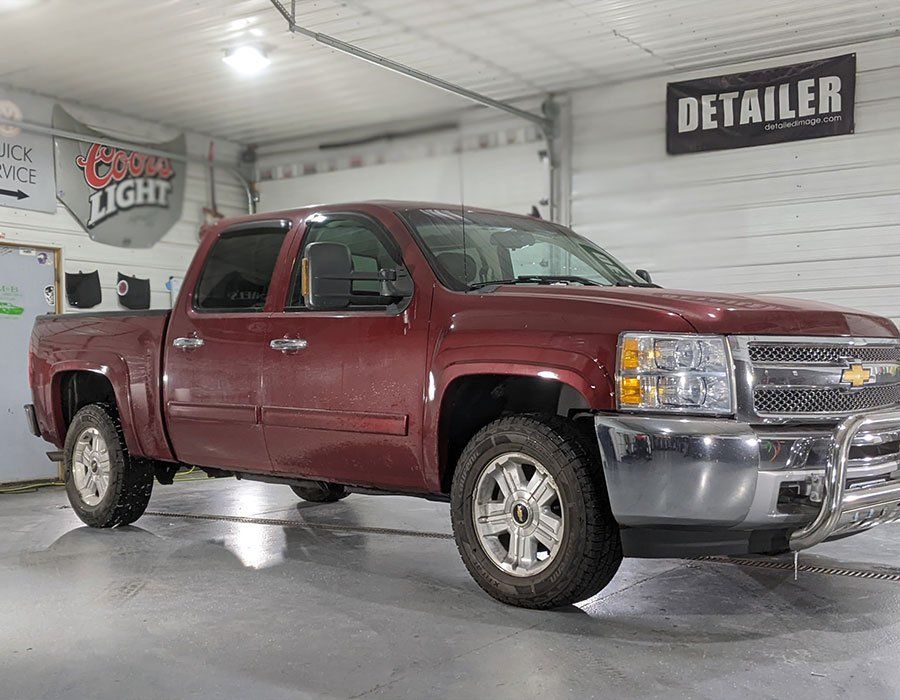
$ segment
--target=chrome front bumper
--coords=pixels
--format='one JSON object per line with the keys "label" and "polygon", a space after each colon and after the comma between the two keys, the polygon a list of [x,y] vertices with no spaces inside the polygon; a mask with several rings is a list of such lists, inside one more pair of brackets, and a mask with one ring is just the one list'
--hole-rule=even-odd
{"label": "chrome front bumper", "polygon": [[791,549],[801,550],[833,537],[854,533],[887,522],[900,521],[900,409],[849,416],[833,430],[758,426],[731,420],[679,417],[597,414],[595,423],[612,510],[618,522],[625,528],[751,532],[778,529],[785,531]]}

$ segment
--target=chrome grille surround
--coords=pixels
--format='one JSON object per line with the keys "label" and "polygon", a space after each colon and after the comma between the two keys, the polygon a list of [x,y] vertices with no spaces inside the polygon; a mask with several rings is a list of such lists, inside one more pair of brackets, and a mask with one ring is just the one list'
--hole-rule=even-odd
{"label": "chrome grille surround", "polygon": [[[753,423],[835,422],[851,414],[900,406],[900,340],[885,338],[731,336],[729,340],[735,364],[736,387],[739,410],[738,418]],[[870,372],[870,377],[863,386],[853,387],[842,379],[845,371],[858,365]]]}

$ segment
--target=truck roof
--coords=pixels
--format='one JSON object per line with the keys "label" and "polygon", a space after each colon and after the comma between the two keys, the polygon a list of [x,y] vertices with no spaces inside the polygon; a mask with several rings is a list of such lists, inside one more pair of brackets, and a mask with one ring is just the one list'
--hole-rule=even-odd
{"label": "truck roof", "polygon": [[411,209],[463,209],[470,211],[514,216],[531,219],[528,214],[519,214],[486,208],[467,206],[455,203],[377,199],[353,202],[323,203],[312,204],[300,207],[226,218],[212,225],[216,228],[226,227],[238,223],[243,223],[255,221],[270,221],[274,219],[292,219],[308,215],[324,208],[333,209],[344,209],[348,211],[371,211],[378,210],[396,212]]}

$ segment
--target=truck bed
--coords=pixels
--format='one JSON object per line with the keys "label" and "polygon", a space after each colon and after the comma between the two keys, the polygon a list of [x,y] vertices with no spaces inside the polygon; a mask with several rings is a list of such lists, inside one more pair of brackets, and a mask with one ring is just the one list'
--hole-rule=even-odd
{"label": "truck bed", "polygon": [[173,459],[162,416],[161,395],[162,354],[170,312],[165,310],[117,312],[92,312],[41,316],[36,320],[31,339],[31,366],[29,379],[34,390],[36,418],[43,437],[58,447],[62,447],[69,417],[63,409],[53,407],[65,406],[72,396],[66,396],[74,372],[90,372],[95,385],[100,380],[96,375],[107,378],[116,398],[127,445],[133,455],[168,460]]}

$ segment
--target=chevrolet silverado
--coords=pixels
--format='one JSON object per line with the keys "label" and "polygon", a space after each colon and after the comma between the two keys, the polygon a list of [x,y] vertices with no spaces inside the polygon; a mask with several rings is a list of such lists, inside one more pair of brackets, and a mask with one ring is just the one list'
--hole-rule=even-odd
{"label": "chevrolet silverado", "polygon": [[25,410],[32,431],[63,451],[67,494],[78,517],[95,528],[130,524],[145,512],[154,480],[166,484],[186,464],[210,474],[284,483],[309,502],[337,501],[352,491],[405,494],[449,501],[453,531],[462,560],[478,584],[501,602],[545,609],[587,599],[609,584],[624,556],[657,557],[797,551],[900,518],[900,338],[893,322],[875,315],[808,301],[662,289],[569,229],[530,217],[446,205],[394,202],[308,207],[229,220],[206,227],[173,310],[43,315],[32,330],[29,377],[34,400]]}

